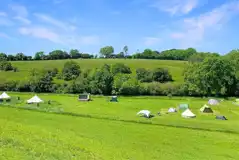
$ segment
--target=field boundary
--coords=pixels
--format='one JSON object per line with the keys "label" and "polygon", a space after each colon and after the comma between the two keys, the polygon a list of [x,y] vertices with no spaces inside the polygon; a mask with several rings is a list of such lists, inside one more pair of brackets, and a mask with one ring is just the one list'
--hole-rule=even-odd
{"label": "field boundary", "polygon": [[18,107],[7,105],[8,106],[2,105],[0,105],[0,107],[2,107],[14,109],[25,110],[42,113],[59,115],[70,116],[74,117],[87,118],[103,120],[107,120],[119,122],[132,123],[137,124],[152,125],[157,126],[174,128],[189,129],[201,131],[216,132],[226,133],[231,134],[239,134],[239,132],[230,130],[211,129],[205,128],[195,127],[189,126],[175,125],[169,124],[155,123],[150,122],[152,121],[145,122],[147,121],[143,121],[129,120],[119,119],[111,117],[104,117],[92,115],[86,114],[82,114],[70,112],[60,111],[58,112],[54,111],[38,110],[34,108],[30,108]]}

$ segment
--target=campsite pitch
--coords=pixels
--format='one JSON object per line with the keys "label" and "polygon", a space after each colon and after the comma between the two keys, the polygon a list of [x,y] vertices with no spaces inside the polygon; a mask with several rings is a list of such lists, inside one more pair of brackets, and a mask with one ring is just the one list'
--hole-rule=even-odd
{"label": "campsite pitch", "polygon": [[[143,159],[162,159],[166,160],[177,159],[195,159],[226,160],[239,158],[239,150],[237,146],[239,145],[239,108],[231,103],[231,101],[224,101],[217,106],[211,107],[214,113],[201,113],[200,108],[207,103],[208,99],[192,98],[174,98],[170,99],[166,97],[118,97],[119,102],[115,103],[110,102],[110,98],[93,96],[91,102],[80,102],[77,95],[37,94],[45,103],[39,105],[39,108],[54,107],[62,108],[61,112],[71,113],[73,114],[44,113],[13,108],[10,105],[14,105],[18,107],[31,106],[25,103],[29,99],[35,95],[27,93],[8,93],[13,99],[9,105],[3,104],[0,106],[0,131],[1,135],[0,140],[1,148],[0,159],[63,159]],[[189,104],[189,108],[197,117],[193,119],[185,119],[180,116],[182,112],[172,113],[166,113],[170,107],[175,107],[182,103]],[[150,119],[137,116],[137,112],[144,109],[149,111],[156,116]],[[215,118],[217,114],[224,115],[228,118],[228,121],[220,121]],[[14,100],[18,96],[22,99],[18,102]],[[53,103],[50,105],[46,104],[50,99]],[[160,112],[160,117],[156,114]]]}

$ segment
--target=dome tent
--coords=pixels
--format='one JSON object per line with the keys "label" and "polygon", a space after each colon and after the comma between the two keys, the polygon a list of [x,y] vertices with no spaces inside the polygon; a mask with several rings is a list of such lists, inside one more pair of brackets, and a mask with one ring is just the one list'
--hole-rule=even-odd
{"label": "dome tent", "polygon": [[168,113],[173,113],[178,111],[174,108],[169,108],[168,111]]}
{"label": "dome tent", "polygon": [[148,118],[150,118],[150,113],[152,113],[148,110],[142,110],[138,112],[137,115],[142,115]]}
{"label": "dome tent", "polygon": [[219,101],[215,99],[210,99],[208,102],[209,105],[218,105],[219,103]]}

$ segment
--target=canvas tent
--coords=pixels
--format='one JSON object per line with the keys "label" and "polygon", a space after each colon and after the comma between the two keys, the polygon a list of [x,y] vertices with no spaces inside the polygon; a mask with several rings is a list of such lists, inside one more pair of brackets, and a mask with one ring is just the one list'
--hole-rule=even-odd
{"label": "canvas tent", "polygon": [[213,111],[209,106],[205,105],[201,108],[200,107],[200,112],[207,113],[213,113]]}
{"label": "canvas tent", "polygon": [[82,101],[89,101],[90,99],[90,94],[86,93],[87,94],[80,94],[79,96],[79,100]]}
{"label": "canvas tent", "polygon": [[112,96],[110,102],[118,102],[117,96]]}
{"label": "canvas tent", "polygon": [[185,110],[189,108],[188,104],[180,104],[179,106],[179,110]]}
{"label": "canvas tent", "polygon": [[150,117],[150,114],[151,112],[147,110],[142,110],[138,112],[137,115],[142,115],[148,118]]}
{"label": "canvas tent", "polygon": [[39,104],[37,103],[42,103],[44,101],[42,100],[36,95],[35,96],[28,100],[27,101],[28,104],[36,103]]}
{"label": "canvas tent", "polygon": [[0,99],[10,99],[11,97],[5,92],[4,92],[0,95]]}
{"label": "canvas tent", "polygon": [[168,111],[168,113],[173,113],[178,111],[174,108],[169,108]]}
{"label": "canvas tent", "polygon": [[219,101],[215,99],[210,99],[208,102],[209,105],[218,105],[219,103]]}
{"label": "canvas tent", "polygon": [[216,119],[221,120],[226,120],[228,119],[224,116],[216,116]]}
{"label": "canvas tent", "polygon": [[182,114],[182,117],[187,118],[194,118],[197,116],[193,113],[192,113],[190,109],[186,109]]}

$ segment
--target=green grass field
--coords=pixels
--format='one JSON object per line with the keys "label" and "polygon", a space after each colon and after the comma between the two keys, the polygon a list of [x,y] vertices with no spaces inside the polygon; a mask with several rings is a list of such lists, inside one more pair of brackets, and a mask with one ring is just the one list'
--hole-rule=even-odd
{"label": "green grass field", "polygon": [[[174,81],[179,83],[183,81],[183,77],[182,74],[187,62],[181,61],[177,61],[155,60],[136,60],[126,59],[128,60],[120,59],[88,59],[90,60],[84,59],[79,59],[74,61],[78,62],[82,70],[87,69],[89,69],[99,67],[106,63],[106,64],[123,63],[130,66],[134,73],[137,68],[143,67],[147,67],[145,68],[152,69],[158,67],[168,68],[171,73],[172,73]],[[63,68],[64,64],[67,60],[56,60],[52,61],[20,61],[12,62],[12,65],[17,67],[20,71],[18,72],[1,72],[0,75],[0,79],[1,81],[10,80],[21,80],[28,77],[29,73],[29,71],[33,68],[41,69],[48,68],[58,68],[59,70]]]}
{"label": "green grass field", "polygon": [[[177,97],[170,99],[166,97],[119,97],[119,103],[111,103],[107,97],[93,97],[93,101],[87,102],[79,102],[76,95],[38,94],[45,101],[52,100],[52,105],[42,104],[38,107],[43,111],[47,108],[59,108],[68,114],[65,114],[31,111],[19,108],[22,107],[28,108],[37,106],[25,104],[25,100],[29,99],[34,94],[24,93],[8,93],[13,99],[10,104],[2,104],[0,108],[0,142],[1,146],[0,159],[60,159],[64,160],[69,159],[113,159],[117,160],[126,159],[141,159],[186,160],[190,159],[197,160],[233,160],[239,158],[239,107],[232,104],[232,101],[224,101],[218,106],[212,106],[214,114],[203,114],[199,112],[199,108],[206,103],[208,99]],[[183,119],[180,113],[166,114],[168,107],[175,107],[181,103],[188,103],[191,110],[198,116],[194,119]],[[149,109],[156,117],[149,119],[141,117],[135,115],[140,109]],[[228,119],[228,121],[215,120],[215,115],[225,115]],[[20,96],[21,100],[17,101],[15,96]],[[156,115],[160,110],[161,116]],[[14,108],[6,105],[11,105],[18,108]]]}

